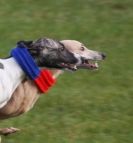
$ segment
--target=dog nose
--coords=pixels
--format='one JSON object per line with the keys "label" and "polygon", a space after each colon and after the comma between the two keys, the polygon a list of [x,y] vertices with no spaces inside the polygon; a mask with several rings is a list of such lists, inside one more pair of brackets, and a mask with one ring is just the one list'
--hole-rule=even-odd
{"label": "dog nose", "polygon": [[105,59],[106,58],[106,54],[104,53],[100,54],[102,55],[102,59]]}

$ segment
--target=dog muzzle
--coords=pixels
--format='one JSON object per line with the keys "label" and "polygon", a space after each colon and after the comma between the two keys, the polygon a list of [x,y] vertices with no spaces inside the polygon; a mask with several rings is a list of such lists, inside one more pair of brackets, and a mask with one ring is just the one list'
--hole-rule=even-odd
{"label": "dog muzzle", "polygon": [[17,62],[24,72],[31,80],[33,80],[39,89],[41,93],[46,93],[49,89],[49,88],[55,84],[55,80],[52,75],[52,73],[48,70],[40,70],[39,68],[34,61],[34,60],[28,51],[28,49],[23,45],[19,44],[16,48],[12,49],[11,54],[11,56],[15,58],[16,62]]}

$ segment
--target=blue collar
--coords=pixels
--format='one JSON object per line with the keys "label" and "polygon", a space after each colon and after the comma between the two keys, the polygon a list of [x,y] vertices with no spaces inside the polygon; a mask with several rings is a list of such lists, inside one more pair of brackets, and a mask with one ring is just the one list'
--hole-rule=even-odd
{"label": "blue collar", "polygon": [[17,62],[28,77],[33,80],[38,77],[39,73],[40,75],[40,70],[39,68],[34,61],[34,60],[30,54],[27,48],[22,45],[17,45],[17,47],[13,49],[12,48],[11,54],[12,58],[13,56]]}
{"label": "blue collar", "polygon": [[40,70],[39,68],[34,61],[34,60],[28,51],[28,49],[23,45],[18,45],[16,48],[12,49],[11,54],[12,58],[13,56],[17,62],[28,77],[35,82],[35,83],[39,89],[41,93],[43,93],[47,92],[50,87],[55,83],[55,79],[53,78],[52,73],[48,70]]}

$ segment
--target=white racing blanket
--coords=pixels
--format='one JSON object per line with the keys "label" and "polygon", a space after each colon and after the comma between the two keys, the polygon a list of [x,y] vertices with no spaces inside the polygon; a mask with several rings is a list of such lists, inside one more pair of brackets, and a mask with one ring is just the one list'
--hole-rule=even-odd
{"label": "white racing blanket", "polygon": [[10,99],[13,93],[19,84],[21,83],[25,76],[24,72],[22,70],[18,64],[12,56],[11,58],[5,59],[0,59],[0,64],[1,62],[3,64],[3,68],[4,69],[0,68],[0,108],[2,108]]}

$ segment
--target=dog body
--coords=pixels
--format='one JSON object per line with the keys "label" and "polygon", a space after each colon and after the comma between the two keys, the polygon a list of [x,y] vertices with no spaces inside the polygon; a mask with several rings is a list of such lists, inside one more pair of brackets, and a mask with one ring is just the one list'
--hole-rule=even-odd
{"label": "dog body", "polygon": [[[39,96],[39,91],[34,82],[28,79],[26,79],[21,82],[12,95],[12,97],[8,103],[1,109],[0,110],[0,117],[1,119],[6,118],[8,118],[20,115],[21,114],[30,110],[33,106],[37,100]],[[83,44],[77,41],[73,40],[64,40],[60,42],[64,45],[64,47],[67,49],[71,52],[77,57],[78,61],[76,64],[77,68],[98,69],[97,63],[96,65],[91,63],[91,65],[88,61],[89,60],[101,60],[105,58],[105,55],[102,53],[95,51],[90,50],[86,48]],[[51,70],[54,78],[57,78],[62,72],[61,70]],[[86,63],[85,63],[86,61],[88,62]]]}

